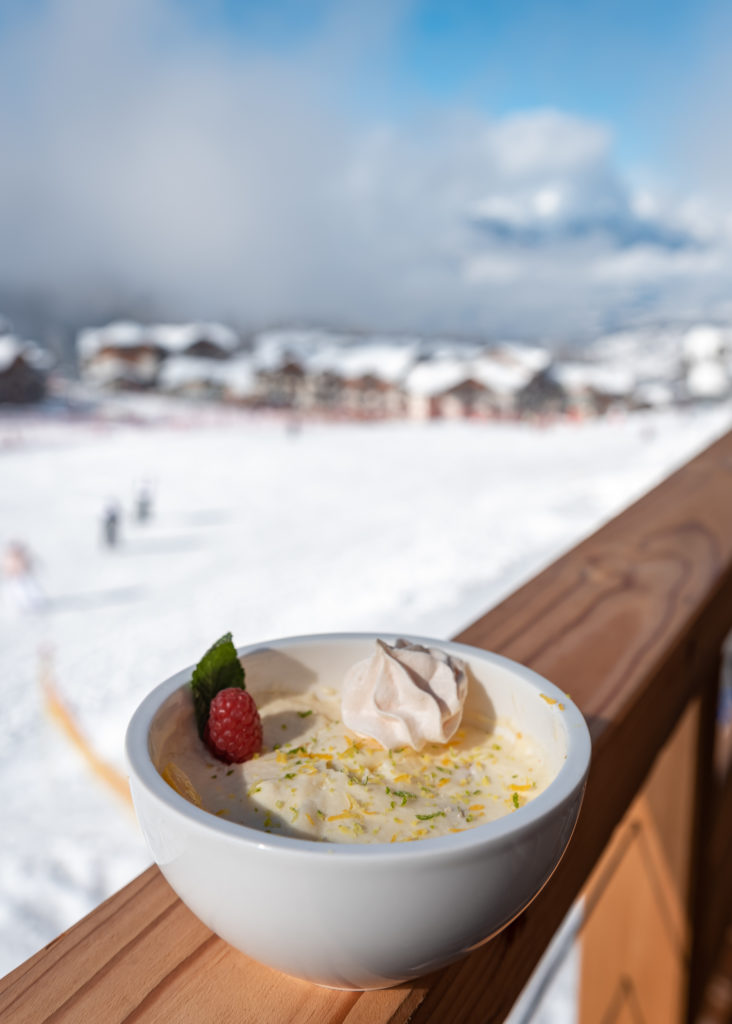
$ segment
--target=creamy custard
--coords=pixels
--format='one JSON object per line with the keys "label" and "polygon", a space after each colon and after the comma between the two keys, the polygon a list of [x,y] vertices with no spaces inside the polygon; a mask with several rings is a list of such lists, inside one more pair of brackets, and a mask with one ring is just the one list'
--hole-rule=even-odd
{"label": "creamy custard", "polygon": [[263,723],[263,746],[261,754],[241,764],[225,764],[216,760],[198,736],[189,692],[179,692],[166,710],[165,724],[153,741],[153,759],[162,776],[185,797],[217,816],[273,834],[337,843],[384,843],[408,841],[463,831],[515,811],[547,787],[553,775],[539,746],[507,721],[486,722],[466,714],[449,743],[428,743],[419,751],[405,746],[390,751],[343,726],[339,692],[321,689],[314,693],[254,692]]}

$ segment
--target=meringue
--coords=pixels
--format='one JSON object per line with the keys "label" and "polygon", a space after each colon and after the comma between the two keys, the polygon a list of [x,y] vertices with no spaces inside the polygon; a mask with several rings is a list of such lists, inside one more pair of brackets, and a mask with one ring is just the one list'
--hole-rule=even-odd
{"label": "meringue", "polygon": [[429,648],[399,639],[393,647],[381,640],[377,640],[375,654],[351,667],[343,681],[341,711],[344,724],[357,734],[373,739],[386,749],[395,749],[407,746],[419,751],[428,743],[448,743],[460,725],[468,684],[466,668],[462,661],[440,650]]}

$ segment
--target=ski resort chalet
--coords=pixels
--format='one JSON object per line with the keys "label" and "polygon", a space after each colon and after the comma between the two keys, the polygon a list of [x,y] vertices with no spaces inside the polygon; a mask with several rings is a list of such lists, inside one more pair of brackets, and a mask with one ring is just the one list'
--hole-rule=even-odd
{"label": "ski resort chalet", "polygon": [[255,409],[290,411],[300,414],[352,419],[429,418],[524,418],[545,421],[566,416],[578,419],[634,409],[726,400],[732,393],[732,331],[711,325],[697,325],[688,329],[622,332],[599,339],[585,348],[562,356],[541,346],[513,342],[481,343],[380,335],[346,335],[328,331],[285,329],[260,332],[245,347],[236,333],[225,325],[213,323],[146,326],[126,320],[79,333],[77,347],[83,376],[94,385],[115,389],[150,389],[194,399],[224,401]]}
{"label": "ski resort chalet", "polygon": [[53,363],[53,359],[50,353],[32,342],[23,340],[12,334],[8,333],[0,335],[0,403],[23,404],[41,401],[46,395],[47,374]]}
{"label": "ski resort chalet", "polygon": [[104,327],[85,329],[77,337],[77,352],[83,377],[90,382],[107,388],[123,390],[143,390],[158,386],[161,368],[166,362],[178,359],[199,360],[199,369],[229,358],[239,345],[239,337],[231,328],[219,323],[166,324],[147,326],[131,321],[116,321]]}

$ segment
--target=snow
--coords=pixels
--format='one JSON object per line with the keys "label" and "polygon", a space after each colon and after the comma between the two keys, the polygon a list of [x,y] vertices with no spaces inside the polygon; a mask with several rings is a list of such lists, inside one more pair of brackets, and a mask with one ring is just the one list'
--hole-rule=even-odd
{"label": "snow", "polygon": [[329,345],[321,348],[305,361],[306,372],[313,374],[328,372],[335,374],[345,380],[356,380],[370,375],[384,382],[396,384],[402,381],[415,359],[415,349],[413,345],[395,344],[374,341],[368,344],[361,344],[344,347],[335,345]]}
{"label": "snow", "polygon": [[496,394],[508,396],[514,395],[522,388],[527,385],[535,373],[529,363],[524,364],[516,362],[506,363],[490,356],[483,356],[473,362],[470,376]]}
{"label": "snow", "polygon": [[183,352],[199,341],[205,339],[216,345],[227,354],[233,352],[239,345],[239,338],[236,332],[227,325],[216,322],[199,322],[176,324],[155,324],[146,326],[134,321],[115,321],[98,328],[86,328],[77,335],[77,350],[82,360],[89,361],[105,346],[122,349],[144,345],[153,345],[168,353],[175,354]]}
{"label": "snow", "polygon": [[0,372],[10,367],[17,357],[23,353],[24,349],[23,343],[16,337],[12,335],[2,335],[0,338]]}
{"label": "snow", "polygon": [[682,350],[685,357],[691,361],[705,361],[715,359],[726,347],[725,343],[729,337],[729,331],[712,325],[699,324],[693,327],[685,334],[682,340]]}
{"label": "snow", "polygon": [[405,390],[408,394],[420,397],[432,397],[442,394],[470,378],[470,365],[455,357],[439,357],[418,363],[408,374],[404,383]]}
{"label": "snow", "polygon": [[218,383],[222,361],[203,357],[172,356],[163,363],[158,375],[158,385],[161,390],[165,391],[183,386],[195,382]]}
{"label": "snow", "polygon": [[551,358],[550,352],[545,348],[521,342],[504,340],[498,343],[495,348],[496,355],[504,361],[523,367],[533,375],[542,370],[547,366]]}
{"label": "snow", "polygon": [[615,362],[628,367],[632,367],[638,379],[663,379],[669,381],[674,379],[680,374],[683,332],[679,329],[654,326],[622,331],[600,337],[586,350],[587,354],[603,362]]}
{"label": "snow", "polygon": [[163,391],[173,390],[191,385],[202,384],[220,388],[226,387],[232,394],[243,396],[251,394],[255,386],[255,377],[250,358],[243,356],[226,360],[181,355],[168,358],[162,365],[158,377],[158,386]]}
{"label": "snow", "polygon": [[[232,329],[221,323],[160,324],[145,326],[121,320],[101,328],[81,331],[77,341],[87,381],[104,386],[126,383],[160,386],[161,390],[207,393],[223,388],[243,398],[257,393],[263,402],[268,402],[266,375],[293,361],[311,381],[327,373],[348,382],[371,376],[407,393],[410,414],[424,417],[430,399],[444,395],[464,382],[473,381],[493,396],[505,412],[513,408],[515,396],[540,372],[545,370],[568,395],[579,397],[590,391],[634,403],[657,405],[688,398],[709,401],[728,396],[732,377],[732,328],[701,323],[694,325],[650,325],[598,337],[578,355],[552,353],[548,348],[512,340],[456,342],[443,338],[385,334],[354,334],[314,328],[289,328],[264,330],[251,339],[247,356],[234,373],[197,359],[187,364],[194,343],[206,338],[219,346],[222,356],[234,357],[240,341]],[[123,349],[143,345],[152,349],[147,355],[138,354],[132,366]],[[99,357],[104,346],[111,348],[106,357]]]}
{"label": "snow", "polygon": [[242,398],[251,396],[256,391],[256,377],[251,358],[245,355],[240,355],[221,364],[222,368],[218,378],[232,397]]}
{"label": "snow", "polygon": [[51,353],[32,342],[23,340],[12,334],[0,334],[0,374],[9,368],[17,358],[21,357],[29,365],[41,370],[47,370],[52,366],[54,361]]}
{"label": "snow", "polygon": [[158,324],[151,327],[148,333],[149,338],[167,352],[171,353],[178,353],[183,352],[201,340],[206,340],[216,345],[224,352],[229,353],[234,351],[239,345],[239,338],[235,331],[226,325],[214,321],[204,323]]}
{"label": "snow", "polygon": [[[3,808],[3,855],[0,861],[0,973],[10,970],[145,867],[149,860],[131,813],[94,775],[43,709],[38,667],[45,652],[62,695],[100,755],[124,771],[123,740],[127,720],[138,702],[158,682],[196,660],[212,641],[229,629],[239,645],[285,635],[334,630],[384,630],[448,638],[732,425],[730,407],[654,412],[540,429],[523,424],[453,422],[307,425],[295,433],[282,421],[156,398],[148,405],[138,396],[126,406],[139,422],[57,422],[31,414],[0,417],[0,544],[19,538],[34,552],[47,607],[36,615],[0,611],[3,722],[0,734],[0,798]],[[123,508],[121,543],[114,551],[101,546],[101,514],[106,502],[116,498]],[[136,489],[144,479],[153,483],[154,507],[152,521],[139,525],[131,514]]]}
{"label": "snow", "polygon": [[619,364],[602,363],[564,362],[553,365],[551,372],[555,380],[570,394],[580,393],[586,389],[591,388],[602,394],[618,396],[631,394],[635,385],[635,375],[632,370]]}
{"label": "snow", "polygon": [[268,371],[279,369],[288,359],[293,359],[302,365],[309,359],[315,357],[324,349],[344,343],[347,337],[314,329],[273,329],[259,333],[253,340],[255,364],[258,369]]}
{"label": "snow", "polygon": [[115,321],[101,328],[87,328],[79,332],[77,339],[77,350],[82,359],[89,360],[106,344],[117,348],[134,348],[146,341],[146,333],[142,325],[133,321]]}
{"label": "snow", "polygon": [[672,387],[664,381],[642,381],[636,388],[634,394],[635,401],[641,405],[646,405],[652,407],[657,407],[670,406],[674,400],[674,392]]}
{"label": "snow", "polygon": [[730,390],[730,381],[725,368],[716,361],[711,359],[699,359],[689,367],[686,378],[686,384],[689,395],[696,399],[718,399],[728,394]]}
{"label": "snow", "polygon": [[404,384],[407,393],[419,397],[433,397],[443,394],[467,380],[474,380],[495,394],[509,396],[514,394],[528,383],[534,373],[528,365],[513,361],[505,362],[493,355],[485,354],[469,360],[452,355],[437,357],[417,363],[407,375]]}

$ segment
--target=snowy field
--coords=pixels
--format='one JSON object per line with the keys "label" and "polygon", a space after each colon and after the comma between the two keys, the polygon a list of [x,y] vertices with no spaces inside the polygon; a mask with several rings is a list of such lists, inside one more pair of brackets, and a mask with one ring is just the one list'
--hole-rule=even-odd
{"label": "snowy field", "polygon": [[[732,425],[732,409],[631,415],[627,418],[547,427],[474,423],[307,425],[296,434],[277,421],[207,413],[170,423],[139,425],[68,423],[0,417],[0,544],[22,539],[35,554],[46,607],[35,615],[15,612],[7,585],[0,622],[3,711],[0,733],[0,802],[4,810],[0,863],[0,973],[6,973],[145,867],[149,861],[130,811],[96,777],[44,710],[39,685],[39,658],[47,651],[58,688],[101,755],[124,771],[123,736],[132,709],[154,684],[196,659],[223,632],[231,630],[238,645],[283,635],[336,630],[379,630],[449,637]],[[121,542],[114,551],[101,544],[101,508],[113,497],[123,506]],[[154,483],[154,516],[148,524],[136,523],[131,513],[135,489],[144,478]]]}

